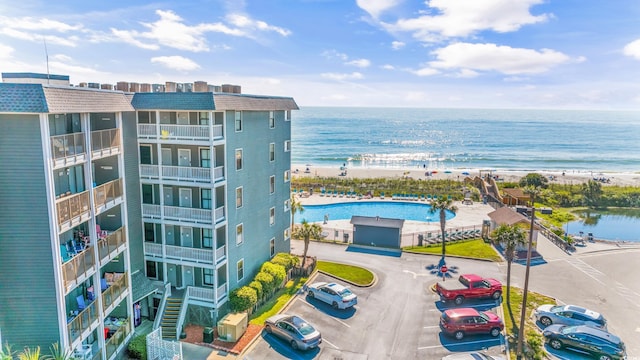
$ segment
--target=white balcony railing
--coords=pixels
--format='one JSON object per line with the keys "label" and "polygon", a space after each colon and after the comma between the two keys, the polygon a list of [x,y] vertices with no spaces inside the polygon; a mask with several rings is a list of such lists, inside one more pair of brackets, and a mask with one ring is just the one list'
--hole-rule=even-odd
{"label": "white balcony railing", "polygon": [[212,288],[207,288],[191,286],[187,286],[187,298],[190,299],[203,301],[210,302],[214,302],[215,296],[215,290]]}
{"label": "white balcony railing", "polygon": [[148,204],[142,204],[142,215],[147,218],[160,219],[161,217],[161,207],[160,205]]}
{"label": "white balcony railing", "polygon": [[214,168],[214,181],[218,182],[219,181],[224,180],[224,166],[219,166]]}
{"label": "white balcony railing", "polygon": [[217,298],[218,301],[222,300],[227,294],[227,283],[225,283],[217,288],[216,290]]}
{"label": "white balcony railing", "polygon": [[140,175],[142,178],[155,179],[159,179],[161,173],[163,179],[186,182],[195,182],[206,183],[211,182],[211,168],[174,166],[165,166],[142,164],[140,166]]}
{"label": "white balcony railing", "polygon": [[212,211],[208,209],[190,208],[184,207],[168,206],[164,206],[164,218],[170,220],[174,220],[178,221],[208,224],[212,224]]}
{"label": "white balcony railing", "polygon": [[158,257],[162,257],[163,256],[162,251],[162,245],[160,244],[149,242],[144,242],[144,254],[148,256]]}
{"label": "white balcony railing", "polygon": [[203,249],[186,247],[169,245],[165,245],[166,252],[165,257],[168,258],[172,258],[178,260],[209,264],[213,263],[213,251],[208,249]]}
{"label": "white balcony railing", "polygon": [[159,179],[160,169],[159,165],[142,164],[139,166],[140,172],[140,174],[141,178],[158,179]]}
{"label": "white balcony railing", "polygon": [[[158,124],[138,124],[138,138],[159,138],[162,140],[209,140],[210,136],[209,125],[183,125],[161,124],[159,125],[160,133],[158,133]],[[223,125],[213,125],[213,139],[223,139]]]}
{"label": "white balcony railing", "polygon": [[148,138],[152,138],[157,137],[157,128],[156,124],[138,124],[138,137]]}
{"label": "white balcony railing", "polygon": [[222,206],[215,209],[215,223],[218,223],[224,220],[225,218],[224,210],[224,206]]}
{"label": "white balcony railing", "polygon": [[219,139],[223,138],[223,126],[221,125],[213,125],[213,138],[215,139]]}
{"label": "white balcony railing", "polygon": [[215,256],[216,264],[225,258],[226,258],[226,246],[223,245],[215,250]]}

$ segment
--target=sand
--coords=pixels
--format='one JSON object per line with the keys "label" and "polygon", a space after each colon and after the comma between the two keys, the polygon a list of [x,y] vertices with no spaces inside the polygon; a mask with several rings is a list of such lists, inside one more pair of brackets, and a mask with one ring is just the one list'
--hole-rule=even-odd
{"label": "sand", "polygon": [[[335,177],[358,178],[395,178],[410,177],[414,179],[432,180],[452,179],[461,181],[468,176],[472,177],[480,175],[480,170],[438,170],[430,176],[426,176],[428,169],[417,168],[405,169],[375,168],[355,167],[356,168],[347,167],[346,175],[342,176],[342,171],[339,166],[334,167],[292,164],[292,176],[311,177]],[[559,171],[517,171],[497,170],[491,174],[498,177],[498,181],[517,182],[528,173],[536,172],[550,179],[550,183],[567,184],[582,184],[591,179],[604,179],[601,185],[640,186],[640,173],[595,172],[585,171],[569,171],[565,172]],[[470,175],[463,174],[464,171]],[[483,171],[483,175],[487,173]]]}

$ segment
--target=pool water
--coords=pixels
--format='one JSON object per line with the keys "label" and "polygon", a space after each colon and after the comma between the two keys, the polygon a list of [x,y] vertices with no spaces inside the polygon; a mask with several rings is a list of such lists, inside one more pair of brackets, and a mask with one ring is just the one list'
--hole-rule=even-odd
{"label": "pool water", "polygon": [[[427,204],[402,202],[366,201],[361,202],[354,202],[336,203],[320,205],[305,205],[303,213],[296,213],[295,217],[296,223],[300,223],[304,220],[311,222],[319,222],[324,221],[325,215],[328,215],[328,220],[350,220],[352,216],[362,216],[387,218],[426,222],[439,222],[439,212],[430,213],[431,206]],[[454,212],[446,211],[446,219],[449,220],[455,217]]]}

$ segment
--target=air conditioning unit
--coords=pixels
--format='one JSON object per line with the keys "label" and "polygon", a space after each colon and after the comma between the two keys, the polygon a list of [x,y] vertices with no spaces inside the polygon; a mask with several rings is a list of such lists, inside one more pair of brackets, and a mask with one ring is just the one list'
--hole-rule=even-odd
{"label": "air conditioning unit", "polygon": [[217,327],[218,336],[220,340],[224,341],[233,342],[237,342],[240,338],[246,331],[248,326],[248,313],[232,313],[226,315],[218,322]]}

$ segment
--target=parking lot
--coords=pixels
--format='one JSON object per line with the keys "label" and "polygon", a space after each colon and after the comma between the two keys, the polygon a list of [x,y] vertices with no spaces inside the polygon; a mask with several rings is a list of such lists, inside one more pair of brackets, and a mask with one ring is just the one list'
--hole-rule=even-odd
{"label": "parking lot", "polygon": [[[457,341],[442,334],[438,325],[441,312],[452,306],[439,301],[439,297],[429,288],[438,280],[427,273],[419,275],[411,270],[393,275],[393,281],[384,275],[378,275],[378,281],[374,286],[367,288],[360,288],[343,283],[320,273],[313,281],[334,281],[350,287],[352,291],[358,295],[358,304],[353,309],[343,310],[335,310],[329,305],[301,294],[297,295],[283,312],[300,316],[308,321],[322,333],[323,341],[319,348],[306,352],[293,351],[288,344],[270,334],[262,333],[261,338],[247,354],[247,359],[382,359],[438,359],[453,352],[482,351],[486,349],[488,354],[500,354],[504,344],[504,337],[478,336],[470,336],[461,341]],[[486,300],[465,303],[464,306],[496,312],[501,315],[494,301]]]}

